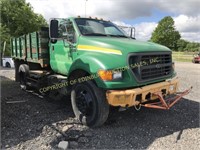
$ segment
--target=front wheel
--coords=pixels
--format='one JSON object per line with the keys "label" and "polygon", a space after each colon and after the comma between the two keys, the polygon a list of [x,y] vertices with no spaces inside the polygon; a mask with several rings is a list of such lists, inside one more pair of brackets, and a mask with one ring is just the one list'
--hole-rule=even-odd
{"label": "front wheel", "polygon": [[72,88],[71,96],[71,100],[72,106],[75,116],[79,119],[81,123],[90,127],[97,127],[103,125],[106,120],[107,120],[109,112],[109,106],[106,100],[105,93],[102,89],[98,88],[92,81],[87,81],[82,83],[74,85]]}

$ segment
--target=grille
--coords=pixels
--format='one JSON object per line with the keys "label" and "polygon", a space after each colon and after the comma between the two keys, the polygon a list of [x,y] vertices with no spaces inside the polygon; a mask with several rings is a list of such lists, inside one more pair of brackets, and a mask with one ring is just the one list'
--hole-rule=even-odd
{"label": "grille", "polygon": [[157,53],[153,52],[155,53],[135,53],[130,55],[129,58],[129,64],[130,66],[134,66],[136,67],[131,67],[131,69],[137,80],[141,82],[146,81],[155,80],[153,79],[158,79],[169,76],[172,74],[172,65],[171,52],[161,52]]}

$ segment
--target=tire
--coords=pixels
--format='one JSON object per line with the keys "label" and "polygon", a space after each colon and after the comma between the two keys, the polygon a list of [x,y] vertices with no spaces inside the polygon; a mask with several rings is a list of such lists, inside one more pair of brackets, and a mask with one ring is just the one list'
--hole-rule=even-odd
{"label": "tire", "polygon": [[6,66],[7,68],[11,68],[11,66],[9,62],[6,62]]}
{"label": "tire", "polygon": [[102,89],[98,88],[92,81],[87,81],[82,83],[74,85],[72,88],[71,97],[71,102],[74,113],[77,119],[83,124],[90,127],[98,127],[104,124],[104,123],[107,119],[109,114],[109,106],[106,100],[105,93]]}
{"label": "tire", "polygon": [[25,64],[21,64],[19,67],[19,80],[21,89],[26,90],[31,88],[27,85],[27,78],[29,75],[29,66]]}

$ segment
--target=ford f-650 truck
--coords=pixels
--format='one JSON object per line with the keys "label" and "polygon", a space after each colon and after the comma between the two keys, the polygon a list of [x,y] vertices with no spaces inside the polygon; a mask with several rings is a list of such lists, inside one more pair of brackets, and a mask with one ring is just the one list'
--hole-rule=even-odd
{"label": "ford f-650 truck", "polygon": [[[155,43],[138,41],[132,36],[133,28],[131,28],[131,35],[126,34],[123,29],[108,21],[101,19],[75,17],[51,20],[49,28],[45,27],[38,31],[19,37],[11,39],[12,54],[15,64],[16,81],[20,82],[21,89],[26,89],[32,87],[36,87],[40,93],[48,96],[52,99],[59,99],[64,95],[71,95],[71,104],[76,117],[84,124],[91,127],[101,126],[107,119],[110,106],[128,108],[133,106],[137,108],[142,106],[151,108],[168,109],[189,92],[190,89],[177,94],[178,83],[172,60],[172,53],[170,49],[164,46]],[[163,99],[174,94],[176,94],[172,99]]]}

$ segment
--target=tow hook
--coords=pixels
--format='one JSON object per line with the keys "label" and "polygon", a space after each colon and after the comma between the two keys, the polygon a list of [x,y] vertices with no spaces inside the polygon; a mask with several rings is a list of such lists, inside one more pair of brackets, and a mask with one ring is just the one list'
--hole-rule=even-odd
{"label": "tow hook", "polygon": [[140,104],[136,105],[134,105],[135,110],[139,111],[140,110],[142,105]]}
{"label": "tow hook", "polygon": [[141,104],[141,106],[149,108],[162,109],[167,110],[169,109],[175,104],[184,96],[188,94],[189,94],[189,93],[192,89],[193,87],[191,86],[190,88],[182,92],[180,92],[176,93],[176,94],[173,98],[165,99],[163,97],[162,92],[156,92],[152,94],[156,96],[157,96],[159,101],[158,102],[154,102],[146,104]]}

